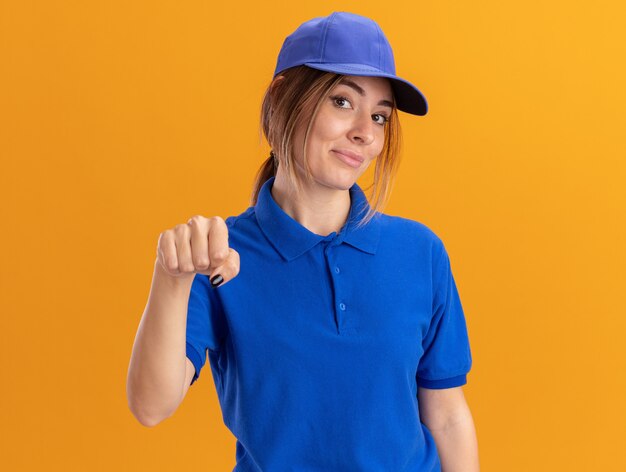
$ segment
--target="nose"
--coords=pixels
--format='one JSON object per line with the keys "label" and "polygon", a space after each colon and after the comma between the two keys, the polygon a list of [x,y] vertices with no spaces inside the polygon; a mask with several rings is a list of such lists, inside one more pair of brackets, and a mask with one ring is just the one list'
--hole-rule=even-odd
{"label": "nose", "polygon": [[354,142],[359,142],[363,144],[371,144],[375,137],[375,131],[374,126],[378,126],[372,119],[371,115],[366,112],[362,112],[355,115],[349,134],[350,140]]}

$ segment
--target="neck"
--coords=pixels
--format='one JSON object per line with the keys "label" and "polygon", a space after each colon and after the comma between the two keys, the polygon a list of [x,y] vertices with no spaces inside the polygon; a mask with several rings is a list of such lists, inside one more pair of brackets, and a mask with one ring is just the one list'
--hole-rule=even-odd
{"label": "neck", "polygon": [[291,191],[289,183],[279,167],[271,191],[272,196],[276,202],[290,217],[315,234],[326,236],[333,232],[339,232],[344,225],[349,214],[351,202],[349,190],[345,190],[327,187],[315,182],[303,182],[301,192],[297,193]]}

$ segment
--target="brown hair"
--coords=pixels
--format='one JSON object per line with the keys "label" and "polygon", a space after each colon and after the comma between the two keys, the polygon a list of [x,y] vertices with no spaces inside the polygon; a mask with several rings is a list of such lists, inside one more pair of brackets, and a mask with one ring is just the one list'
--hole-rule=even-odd
{"label": "brown hair", "polygon": [[[256,204],[260,188],[270,177],[275,176],[280,162],[285,170],[292,189],[300,190],[300,183],[295,170],[293,138],[296,130],[302,125],[306,125],[303,148],[303,159],[307,177],[312,178],[305,151],[309,133],[319,108],[335,85],[341,82],[344,76],[303,66],[298,66],[286,70],[281,73],[284,77],[278,86],[280,93],[272,90],[272,84],[267,88],[262,101],[260,122],[261,130],[272,150],[269,156],[260,167],[256,175],[251,198],[251,206]],[[384,142],[383,149],[375,161],[374,182],[364,190],[374,187],[369,197],[370,209],[359,221],[357,227],[363,226],[385,206],[390,196],[393,180],[399,166],[401,142],[401,130],[395,105],[385,126]]]}

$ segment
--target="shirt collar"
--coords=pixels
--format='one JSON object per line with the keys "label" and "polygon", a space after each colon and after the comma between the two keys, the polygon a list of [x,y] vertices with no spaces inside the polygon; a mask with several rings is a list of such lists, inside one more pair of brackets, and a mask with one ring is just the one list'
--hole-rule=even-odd
{"label": "shirt collar", "polygon": [[[277,251],[288,261],[293,260],[312,248],[321,241],[327,241],[335,238],[335,232],[325,236],[319,235],[312,232],[288,215],[276,202],[271,194],[271,190],[275,177],[271,176],[262,186],[259,192],[255,209],[256,219],[263,232]],[[339,244],[344,242],[360,250],[370,254],[375,254],[380,234],[379,212],[364,226],[358,229],[354,228],[362,212],[364,216],[371,206],[359,185],[355,183],[350,189],[351,205],[347,222],[338,233],[333,244]]]}

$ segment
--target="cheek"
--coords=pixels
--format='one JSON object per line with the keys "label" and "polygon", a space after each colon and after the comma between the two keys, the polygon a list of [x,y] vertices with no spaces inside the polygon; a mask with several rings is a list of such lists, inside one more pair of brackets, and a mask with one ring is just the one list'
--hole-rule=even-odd
{"label": "cheek", "polygon": [[316,118],[311,131],[312,135],[315,135],[316,139],[323,141],[335,140],[345,135],[349,130],[350,125],[349,120],[343,118],[336,112],[334,110],[322,109]]}
{"label": "cheek", "polygon": [[381,153],[384,147],[385,141],[385,136],[384,132],[381,132],[378,141],[378,143],[376,155],[377,156]]}
{"label": "cheek", "polygon": [[331,148],[335,146],[342,135],[341,132],[341,128],[335,123],[324,123],[323,120],[319,120],[319,124],[313,127],[310,132],[307,144],[307,154],[310,156],[311,160],[317,160],[321,154],[327,153]]}

